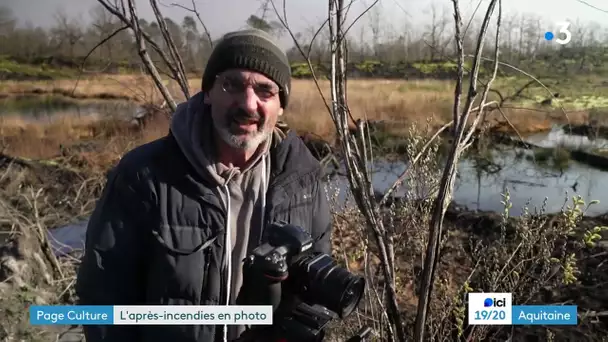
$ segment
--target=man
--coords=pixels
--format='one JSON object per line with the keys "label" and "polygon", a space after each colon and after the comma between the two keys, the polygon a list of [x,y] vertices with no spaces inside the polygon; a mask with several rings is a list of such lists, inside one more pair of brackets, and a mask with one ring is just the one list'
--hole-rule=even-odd
{"label": "man", "polygon": [[[317,241],[314,250],[330,254],[330,215],[324,189],[320,180],[321,167],[297,135],[277,123],[288,103],[291,83],[290,67],[286,55],[266,33],[256,30],[245,30],[227,34],[212,52],[203,76],[202,91],[178,106],[172,120],[168,136],[136,148],[125,155],[109,176],[105,190],[90,220],[87,230],[85,254],[78,274],[77,289],[81,304],[96,305],[234,305],[242,283],[242,259],[262,242],[264,227],[275,221],[286,221],[308,230]],[[231,341],[241,333],[244,327],[218,326],[167,325],[163,326],[85,326],[87,341],[138,342]]]}

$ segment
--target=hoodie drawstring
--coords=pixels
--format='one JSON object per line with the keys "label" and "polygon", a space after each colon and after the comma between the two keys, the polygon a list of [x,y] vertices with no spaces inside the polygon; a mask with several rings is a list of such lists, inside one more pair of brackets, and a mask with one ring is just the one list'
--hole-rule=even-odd
{"label": "hoodie drawstring", "polygon": [[[223,187],[226,193],[226,207],[227,215],[226,220],[225,247],[225,257],[227,269],[226,294],[227,292],[225,306],[229,306],[231,297],[232,286],[232,256],[231,217],[231,207],[230,192],[228,186],[228,182],[227,180]],[[266,206],[267,178],[267,165],[271,165],[265,160],[270,157],[268,154],[262,158],[262,166],[261,193],[261,213],[260,215],[261,219],[260,228],[264,230]],[[226,323],[223,327],[224,342],[228,342],[228,332]]]}
{"label": "hoodie drawstring", "polygon": [[[227,274],[226,293],[227,293],[225,306],[229,306],[230,305],[232,273],[232,255],[231,228],[231,207],[230,192],[228,186],[228,182],[226,182],[224,186],[227,195],[226,198],[226,206],[227,214],[226,221],[225,244],[225,257],[227,269]],[[224,335],[224,342],[228,342],[227,329],[227,325],[224,325],[223,329]]]}
{"label": "hoodie drawstring", "polygon": [[266,194],[268,185],[267,182],[267,176],[268,172],[267,168],[270,164],[266,159],[271,157],[268,153],[262,160],[262,166],[261,193],[261,212],[260,216],[261,220],[260,225],[260,229],[263,230],[265,224],[266,202]]}

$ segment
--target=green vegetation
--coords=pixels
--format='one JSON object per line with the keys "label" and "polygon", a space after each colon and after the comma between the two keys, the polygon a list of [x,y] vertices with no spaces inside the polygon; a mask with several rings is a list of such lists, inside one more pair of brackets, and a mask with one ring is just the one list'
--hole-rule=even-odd
{"label": "green vegetation", "polygon": [[39,95],[37,96],[11,97],[0,100],[0,103],[5,113],[15,112],[22,113],[44,110],[60,110],[78,107],[79,103],[72,99],[54,95]]}
{"label": "green vegetation", "polygon": [[[428,74],[431,75],[439,73],[451,73],[456,74],[458,66],[456,62],[450,61],[441,61],[437,62],[431,62],[413,63],[412,66],[417,70],[424,74]],[[465,73],[472,68],[472,64],[468,61],[464,63],[464,69]]]}
{"label": "green vegetation", "polygon": [[360,63],[356,63],[354,66],[356,70],[369,73],[373,73],[378,68],[383,66],[385,64],[380,61],[374,60],[367,60]]}
{"label": "green vegetation", "polygon": [[307,63],[293,63],[291,64],[291,68],[292,76],[295,78],[307,78],[312,77],[312,73]]}
{"label": "green vegetation", "polygon": [[35,65],[26,64],[17,62],[4,56],[0,56],[0,80],[4,79],[21,80],[49,80],[72,77],[76,74],[74,69],[60,69],[43,64]]}

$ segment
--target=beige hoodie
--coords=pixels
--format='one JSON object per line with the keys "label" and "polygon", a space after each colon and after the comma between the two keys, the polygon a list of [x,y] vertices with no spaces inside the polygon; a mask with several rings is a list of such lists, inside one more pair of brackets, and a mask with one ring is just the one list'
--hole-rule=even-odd
{"label": "beige hoodie", "polygon": [[[234,305],[242,284],[242,272],[243,260],[249,251],[255,248],[260,236],[264,219],[266,193],[269,181],[270,167],[269,143],[263,144],[248,164],[242,169],[217,163],[210,113],[203,113],[208,107],[203,104],[203,93],[198,93],[186,102],[179,105],[172,119],[171,130],[181,150],[197,172],[203,177],[216,185],[216,193],[220,196],[228,214],[226,220],[227,224],[225,246],[231,246],[231,253],[227,253],[225,257],[228,278],[227,282],[229,297],[227,303],[220,303],[227,305]],[[229,341],[235,339],[246,329],[241,326],[224,326],[225,335],[224,339]],[[277,131],[273,136],[273,144],[284,136]]]}

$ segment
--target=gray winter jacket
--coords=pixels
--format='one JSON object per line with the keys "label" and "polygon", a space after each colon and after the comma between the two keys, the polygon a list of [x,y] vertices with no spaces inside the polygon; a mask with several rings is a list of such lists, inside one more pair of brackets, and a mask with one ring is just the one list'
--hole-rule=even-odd
{"label": "gray winter jacket", "polygon": [[[226,297],[226,271],[222,271],[227,214],[213,184],[199,175],[185,156],[171,132],[166,137],[138,147],[126,154],[115,168],[109,173],[107,184],[87,227],[85,254],[78,272],[76,289],[81,305],[223,305]],[[294,131],[288,131],[280,142],[273,143],[270,150],[271,169],[266,199],[265,224],[277,221],[286,221],[303,227],[317,239],[314,250],[330,254],[331,219],[325,192],[321,180],[322,171],[320,165]],[[87,326],[84,331],[88,342],[110,341],[115,342],[201,342],[222,341],[222,326],[165,325],[161,326]],[[263,243],[263,234],[260,234],[256,245]]]}

